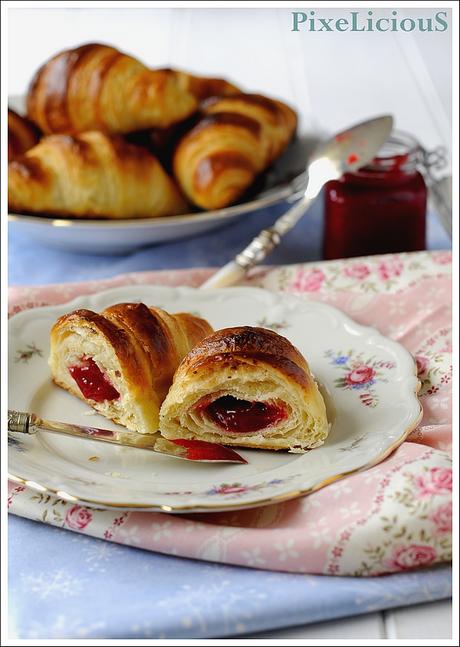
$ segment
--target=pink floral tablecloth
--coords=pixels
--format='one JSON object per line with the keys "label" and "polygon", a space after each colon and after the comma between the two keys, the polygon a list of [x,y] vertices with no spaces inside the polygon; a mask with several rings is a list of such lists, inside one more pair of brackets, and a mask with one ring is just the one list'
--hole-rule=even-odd
{"label": "pink floral tablecloth", "polygon": [[[451,559],[452,496],[451,442],[451,254],[447,252],[421,252],[414,253],[258,269],[245,284],[296,294],[303,298],[320,300],[336,306],[360,323],[376,327],[384,334],[400,342],[416,357],[422,387],[420,393],[424,414],[420,425],[392,455],[377,466],[334,483],[308,496],[284,503],[246,511],[173,516],[164,513],[120,512],[89,509],[10,483],[8,506],[12,513],[111,541],[169,554],[279,571],[341,575],[375,575],[427,566]],[[78,296],[125,284],[200,285],[213,271],[202,269],[129,274],[104,281],[33,288],[12,288],[10,292],[10,313],[47,304],[64,302]]]}

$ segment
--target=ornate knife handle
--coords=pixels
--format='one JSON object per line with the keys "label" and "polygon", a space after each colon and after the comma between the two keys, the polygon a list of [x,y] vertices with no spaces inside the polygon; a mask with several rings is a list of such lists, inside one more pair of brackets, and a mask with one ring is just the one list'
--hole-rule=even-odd
{"label": "ornate knife handle", "polygon": [[272,227],[261,231],[259,235],[241,252],[236,256],[235,261],[238,265],[244,269],[248,269],[260,262],[280,243],[281,237]]}
{"label": "ornate knife handle", "polygon": [[248,270],[265,259],[280,243],[283,236],[291,230],[304,214],[316,196],[313,189],[313,195],[305,193],[301,199],[295,204],[270,227],[261,231],[243,251],[236,256],[235,263],[246,272]]}
{"label": "ornate knife handle", "polygon": [[34,423],[35,421],[35,417],[33,414],[29,414],[25,412],[21,412],[12,410],[8,410],[8,431],[29,434],[34,434],[37,430]]}

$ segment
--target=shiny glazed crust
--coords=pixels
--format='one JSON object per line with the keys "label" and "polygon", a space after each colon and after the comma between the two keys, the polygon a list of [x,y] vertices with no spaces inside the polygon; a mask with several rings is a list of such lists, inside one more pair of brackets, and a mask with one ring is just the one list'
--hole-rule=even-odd
{"label": "shiny glazed crust", "polygon": [[40,138],[40,134],[37,128],[27,119],[21,116],[11,109],[8,109],[8,162],[18,157],[37,144]]}
{"label": "shiny glazed crust", "polygon": [[179,84],[185,91],[189,92],[200,102],[211,97],[216,97],[231,96],[242,92],[237,86],[225,80],[220,78],[196,76],[186,72],[178,70],[168,70],[175,74]]}
{"label": "shiny glazed crust", "polygon": [[[172,382],[173,376],[181,360],[192,347],[212,332],[211,326],[204,320],[187,313],[171,315],[161,309],[147,306],[141,303],[122,303],[111,306],[99,314],[89,310],[77,310],[59,318],[51,330],[51,348],[49,362],[53,379],[55,383],[87,402],[100,413],[132,430],[144,433],[155,433],[158,429],[158,418],[159,408]],[[79,363],[83,357],[90,357],[120,394],[120,399],[99,403],[85,399],[69,372],[68,368]]]}
{"label": "shiny glazed crust", "polygon": [[95,129],[111,133],[126,133],[152,127],[167,127],[186,118],[196,110],[198,102],[194,95],[181,85],[175,73],[168,70],[151,70],[135,59],[108,45],[93,43],[60,52],[49,60],[38,70],[29,87],[27,98],[27,110],[29,118],[37,124],[44,133],[69,133],[73,134]]}
{"label": "shiny glazed crust", "polygon": [[[325,404],[306,361],[295,347],[285,338],[270,330],[254,327],[238,327],[221,330],[206,338],[191,350],[181,363],[175,375],[173,384],[161,408],[160,415],[160,431],[165,438],[192,438],[232,445],[270,449],[288,449],[292,451],[302,451],[322,444],[329,433]],[[287,419],[258,432],[247,434],[223,432],[196,406],[205,399],[210,402],[228,394],[241,400],[283,403],[288,413]]]}
{"label": "shiny glazed crust", "polygon": [[296,113],[284,103],[260,95],[239,93],[231,96],[209,98],[201,104],[202,118],[180,141],[175,152],[173,162],[174,173],[187,197],[196,205],[208,210],[222,208],[236,201],[249,187],[258,175],[263,171],[284,151],[294,134],[297,122]]}
{"label": "shiny glazed crust", "polygon": [[21,212],[66,215],[77,217],[120,218],[153,217],[173,215],[187,212],[187,204],[179,190],[152,154],[140,147],[129,144],[119,137],[106,135],[100,132],[88,132],[78,136],[64,135],[53,135],[44,138],[20,158],[9,163],[8,178],[8,198],[10,210]]}

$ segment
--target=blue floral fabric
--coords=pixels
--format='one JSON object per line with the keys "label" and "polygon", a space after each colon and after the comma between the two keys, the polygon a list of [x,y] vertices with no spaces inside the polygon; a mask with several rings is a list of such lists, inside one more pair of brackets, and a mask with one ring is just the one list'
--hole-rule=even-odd
{"label": "blue floral fabric", "polygon": [[217,638],[309,623],[449,597],[451,593],[451,569],[447,566],[409,573],[370,578],[335,577],[285,574],[215,564],[161,555],[92,538],[10,515],[9,520],[9,609],[10,613],[9,638],[32,639],[68,639]]}

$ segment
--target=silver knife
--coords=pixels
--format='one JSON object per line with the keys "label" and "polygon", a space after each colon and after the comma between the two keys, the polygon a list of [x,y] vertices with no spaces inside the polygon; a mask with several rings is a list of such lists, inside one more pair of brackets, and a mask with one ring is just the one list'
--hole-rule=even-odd
{"label": "silver knife", "polygon": [[8,433],[19,433],[33,435],[39,431],[43,431],[80,438],[151,451],[177,458],[196,462],[221,463],[248,463],[245,459],[229,447],[204,441],[188,439],[165,439],[158,432],[154,434],[143,434],[127,431],[114,431],[106,429],[52,421],[41,418],[35,414],[8,410]]}

